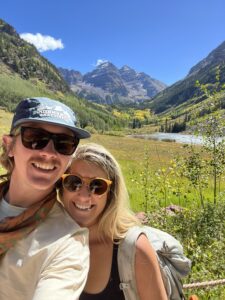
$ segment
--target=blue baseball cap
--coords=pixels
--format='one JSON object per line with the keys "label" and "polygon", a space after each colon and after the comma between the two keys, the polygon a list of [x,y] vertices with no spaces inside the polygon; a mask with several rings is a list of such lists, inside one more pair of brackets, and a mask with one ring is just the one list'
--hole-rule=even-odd
{"label": "blue baseball cap", "polygon": [[87,131],[80,128],[76,126],[77,122],[76,117],[73,111],[66,105],[56,100],[51,99],[42,97],[37,97],[33,98],[27,98],[21,101],[16,108],[12,122],[10,133],[15,128],[20,125],[29,122],[35,122],[46,123],[65,127],[71,130],[79,139],[86,138],[90,137],[90,133]]}

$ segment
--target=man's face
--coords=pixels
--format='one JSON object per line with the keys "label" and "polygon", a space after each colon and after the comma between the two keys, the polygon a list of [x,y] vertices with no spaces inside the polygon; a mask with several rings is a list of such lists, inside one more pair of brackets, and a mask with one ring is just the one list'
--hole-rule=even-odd
{"label": "man's face", "polygon": [[[17,135],[19,136],[14,137],[15,141],[13,143],[13,138],[8,136],[7,139],[5,136],[5,143],[9,149],[9,156],[14,158],[14,167],[11,178],[20,188],[28,189],[41,190],[51,190],[56,181],[58,180],[65,171],[70,163],[71,159],[71,155],[64,155],[57,152],[54,147],[53,141],[51,139],[49,142],[43,149],[35,150],[26,148],[22,143],[21,138],[21,134]],[[64,127],[53,125],[46,124],[42,123],[27,123],[22,126],[26,127],[41,128],[49,132],[54,133],[66,134],[72,136],[74,135],[70,130]]]}

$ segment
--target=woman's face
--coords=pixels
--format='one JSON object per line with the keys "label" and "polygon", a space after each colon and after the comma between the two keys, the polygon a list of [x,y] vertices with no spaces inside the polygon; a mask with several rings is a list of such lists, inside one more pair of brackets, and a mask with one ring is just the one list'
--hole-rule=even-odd
{"label": "woman's face", "polygon": [[[80,226],[89,227],[97,223],[99,215],[101,214],[105,207],[107,200],[108,191],[102,195],[96,195],[90,192],[85,183],[79,190],[74,192],[70,192],[64,188],[62,200],[64,204],[65,208],[70,215]],[[82,177],[91,178],[98,177],[106,179],[109,179],[105,171],[95,164],[87,161],[81,160],[77,160],[72,163],[70,170],[70,174],[75,174]]]}

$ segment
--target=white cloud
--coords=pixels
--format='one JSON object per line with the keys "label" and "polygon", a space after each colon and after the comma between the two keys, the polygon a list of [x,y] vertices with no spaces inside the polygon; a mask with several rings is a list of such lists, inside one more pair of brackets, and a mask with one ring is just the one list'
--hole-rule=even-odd
{"label": "white cloud", "polygon": [[104,63],[107,63],[108,61],[109,60],[102,59],[98,59],[94,66],[96,66],[96,67]]}
{"label": "white cloud", "polygon": [[28,33],[23,33],[19,36],[23,39],[32,44],[41,52],[47,51],[50,50],[63,49],[64,47],[63,43],[62,43],[61,39],[56,39],[50,36],[46,36],[39,33],[34,34]]}

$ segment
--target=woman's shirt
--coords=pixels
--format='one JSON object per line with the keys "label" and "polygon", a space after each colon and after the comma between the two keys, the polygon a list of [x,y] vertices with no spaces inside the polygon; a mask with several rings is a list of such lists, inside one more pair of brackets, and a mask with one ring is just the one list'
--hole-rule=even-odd
{"label": "woman's shirt", "polygon": [[117,261],[118,245],[114,243],[113,250],[113,254],[112,263],[109,281],[103,291],[99,292],[101,293],[93,294],[82,292],[82,293],[79,299],[82,300],[125,300],[125,298],[123,292],[119,287],[120,283]]}

